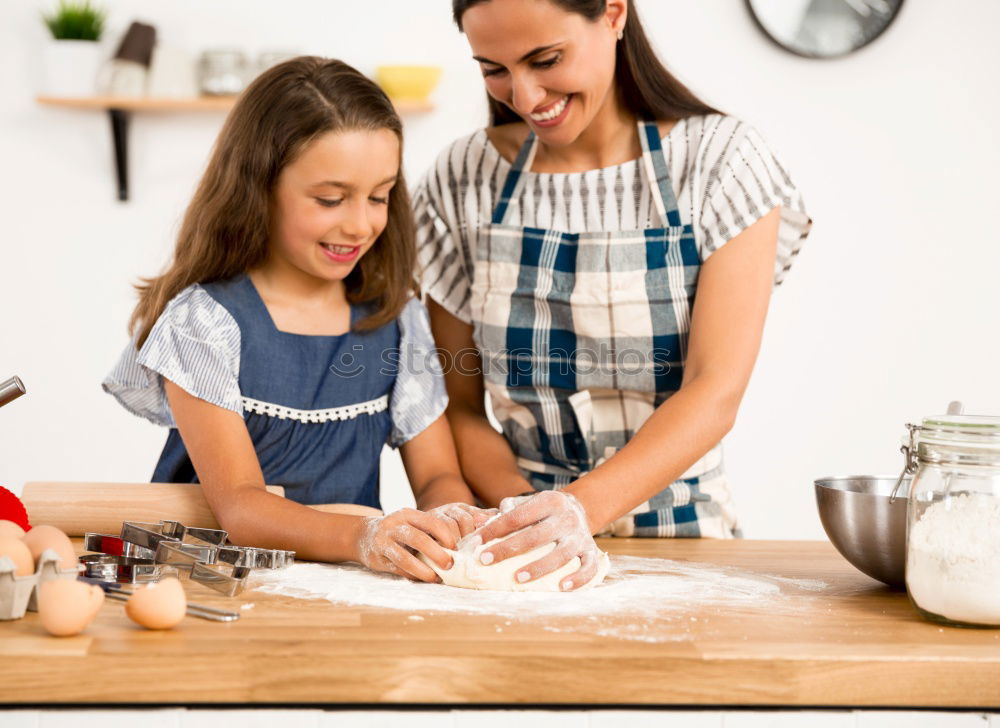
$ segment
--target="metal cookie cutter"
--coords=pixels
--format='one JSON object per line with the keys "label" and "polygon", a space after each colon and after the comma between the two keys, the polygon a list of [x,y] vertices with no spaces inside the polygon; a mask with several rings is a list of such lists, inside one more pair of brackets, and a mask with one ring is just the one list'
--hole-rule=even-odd
{"label": "metal cookie cutter", "polygon": [[193,562],[190,579],[229,596],[233,596],[240,593],[245,589],[247,580],[253,568],[255,557],[251,550],[235,547],[224,546],[218,549],[216,564],[211,564],[200,562]]}
{"label": "metal cookie cutter", "polygon": [[125,521],[122,526],[121,540],[147,552],[158,562],[172,563],[175,559],[181,565],[189,565],[192,556],[196,560],[214,561],[215,550],[226,541],[227,532],[219,529],[188,528],[176,521],[162,521],[158,524]]}
{"label": "metal cookie cutter", "polygon": [[217,561],[232,564],[244,564],[254,568],[277,569],[284,568],[293,564],[295,552],[277,549],[265,549],[253,547],[245,547],[229,545],[218,548]]}
{"label": "metal cookie cutter", "polygon": [[294,563],[294,551],[235,546],[227,544],[227,532],[219,529],[189,528],[178,522],[166,520],[158,523],[124,521],[119,539],[94,534],[93,546],[109,546],[149,555],[149,559],[155,566],[190,571],[191,579],[228,595],[238,594],[245,589],[247,578],[253,568],[283,568]]}
{"label": "metal cookie cutter", "polygon": [[84,536],[84,549],[88,551],[128,557],[153,559],[155,555],[154,551],[136,545],[122,539],[118,536],[88,532]]}
{"label": "metal cookie cutter", "polygon": [[159,544],[164,541],[180,542],[184,534],[183,527],[177,528],[180,524],[173,522],[149,523],[125,521],[122,525],[120,538],[124,541],[155,552]]}
{"label": "metal cookie cutter", "polygon": [[194,528],[189,528],[178,522],[166,520],[159,523],[150,523],[125,521],[122,525],[121,539],[142,547],[155,551],[158,545],[163,542],[179,542],[218,546],[225,543],[228,535],[226,531],[218,529]]}
{"label": "metal cookie cutter", "polygon": [[81,556],[79,560],[84,567],[84,575],[91,578],[107,583],[142,583],[156,581],[168,576],[177,576],[177,570],[173,566],[155,563],[152,559],[147,559],[100,553]]}
{"label": "metal cookie cutter", "polygon": [[191,579],[230,596],[241,593],[245,589],[247,579],[253,568],[265,568],[270,569],[283,568],[294,563],[294,552],[277,549],[265,549],[227,545],[218,547],[216,551],[214,563],[196,562],[192,563]]}
{"label": "metal cookie cutter", "polygon": [[164,540],[159,543],[154,554],[154,561],[161,564],[169,564],[179,568],[190,570],[194,563],[200,562],[209,563],[215,563],[218,547],[208,544],[196,544],[168,541]]}
{"label": "metal cookie cutter", "polygon": [[220,546],[225,544],[228,536],[227,530],[193,527],[187,527],[175,521],[160,521],[164,533],[168,533],[187,543],[201,543],[211,545]]}

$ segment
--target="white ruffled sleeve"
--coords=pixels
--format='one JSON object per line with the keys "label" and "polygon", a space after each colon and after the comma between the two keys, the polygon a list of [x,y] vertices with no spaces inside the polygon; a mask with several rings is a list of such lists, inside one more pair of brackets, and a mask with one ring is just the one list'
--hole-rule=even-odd
{"label": "white ruffled sleeve", "polygon": [[419,299],[414,298],[407,303],[398,320],[401,332],[398,362],[399,369],[390,400],[392,427],[388,444],[397,448],[417,435],[438,419],[445,410],[448,399],[426,308]]}
{"label": "white ruffled sleeve", "polygon": [[803,198],[787,171],[779,162],[758,132],[748,124],[732,117],[718,116],[707,121],[704,146],[700,153],[707,163],[700,203],[700,217],[696,230],[702,261],[777,206],[781,207],[774,281],[776,286],[782,282],[811,228],[811,220],[805,209]]}
{"label": "white ruffled sleeve", "polygon": [[150,332],[142,347],[137,352],[134,338],[126,347],[114,368],[102,383],[103,389],[116,398],[125,409],[156,424],[169,427],[176,426],[164,393],[163,378],[167,379],[194,396],[223,408],[242,414],[242,400],[238,382],[240,355],[240,331],[231,314],[199,285],[194,285],[182,291],[170,301]]}

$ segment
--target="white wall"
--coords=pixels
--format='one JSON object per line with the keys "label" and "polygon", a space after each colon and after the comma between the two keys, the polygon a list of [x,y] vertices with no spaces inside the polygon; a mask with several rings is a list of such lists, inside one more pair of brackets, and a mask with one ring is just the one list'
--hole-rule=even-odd
{"label": "white wall", "polygon": [[[669,65],[707,100],[758,125],[799,183],[817,225],[797,264],[775,297],[760,359],[735,430],[727,439],[728,463],[745,532],[751,538],[824,538],[813,502],[812,479],[832,473],[897,472],[903,423],[942,410],[949,399],[964,399],[970,411],[1000,414],[998,318],[1000,247],[988,215],[999,194],[1000,143],[993,128],[999,115],[1000,5],[992,0],[908,1],[895,25],[870,47],[845,59],[817,63],[780,51],[758,32],[739,1],[641,0],[645,22]],[[7,0],[0,35],[0,203],[5,231],[0,268],[0,380],[15,372],[25,380],[29,394],[0,411],[0,483],[18,492],[29,480],[148,480],[165,432],[126,414],[98,385],[125,342],[125,323],[133,302],[130,282],[157,271],[168,255],[179,220],[222,119],[218,114],[137,114],[131,134],[132,201],[116,202],[108,123],[103,113],[42,108],[34,103],[39,44],[45,39],[38,11],[54,3]],[[133,18],[156,24],[161,41],[197,52],[206,47],[282,48],[341,57],[367,72],[386,62],[430,62],[445,67],[434,114],[407,118],[407,170],[413,180],[449,141],[485,121],[481,83],[464,41],[451,24],[448,0],[289,1],[104,0],[116,36]],[[406,502],[406,483],[394,455],[386,459],[386,505]]]}

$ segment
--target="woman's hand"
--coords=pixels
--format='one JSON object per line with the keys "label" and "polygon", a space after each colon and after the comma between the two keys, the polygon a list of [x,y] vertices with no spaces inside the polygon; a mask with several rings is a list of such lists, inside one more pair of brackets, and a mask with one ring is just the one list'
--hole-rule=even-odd
{"label": "woman's hand", "polygon": [[497,509],[482,509],[472,505],[458,502],[444,505],[425,511],[441,520],[449,529],[453,535],[456,542],[461,538],[472,533],[483,525],[491,518],[499,512]]}
{"label": "woman's hand", "polygon": [[373,571],[390,573],[425,582],[440,582],[439,578],[433,570],[414,555],[421,552],[443,569],[451,569],[452,559],[442,547],[454,549],[457,541],[452,528],[440,518],[430,513],[404,508],[382,517],[366,518],[358,544],[358,561]]}
{"label": "woman's hand", "polygon": [[591,580],[597,573],[600,552],[591,534],[586,514],[581,504],[572,494],[562,491],[542,491],[534,495],[507,498],[500,502],[501,516],[477,532],[483,544],[495,539],[505,538],[501,542],[483,551],[480,558],[483,564],[492,564],[555,541],[556,548],[544,557],[527,565],[514,576],[522,583],[538,578],[556,570],[576,557],[580,557],[581,565],[579,570],[562,581],[560,588],[565,591],[577,589]]}

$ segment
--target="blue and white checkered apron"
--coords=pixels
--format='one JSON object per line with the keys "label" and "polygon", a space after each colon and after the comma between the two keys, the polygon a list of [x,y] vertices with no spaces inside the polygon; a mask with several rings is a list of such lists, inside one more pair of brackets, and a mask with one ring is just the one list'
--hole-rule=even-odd
{"label": "blue and white checkered apron", "polygon": [[[671,184],[656,123],[641,121],[638,128],[643,150],[641,167],[664,227],[630,231],[573,233],[504,224],[509,207],[518,200],[537,147],[537,138],[530,133],[505,179],[491,225],[479,232],[471,297],[474,338],[483,359],[485,384],[494,412],[523,472],[535,489],[560,489],[601,463],[627,443],[658,405],[681,387],[690,321],[701,261],[690,222],[682,220]],[[605,530],[621,536],[697,537],[729,538],[740,534],[722,465],[721,448],[718,444],[678,479]]]}

